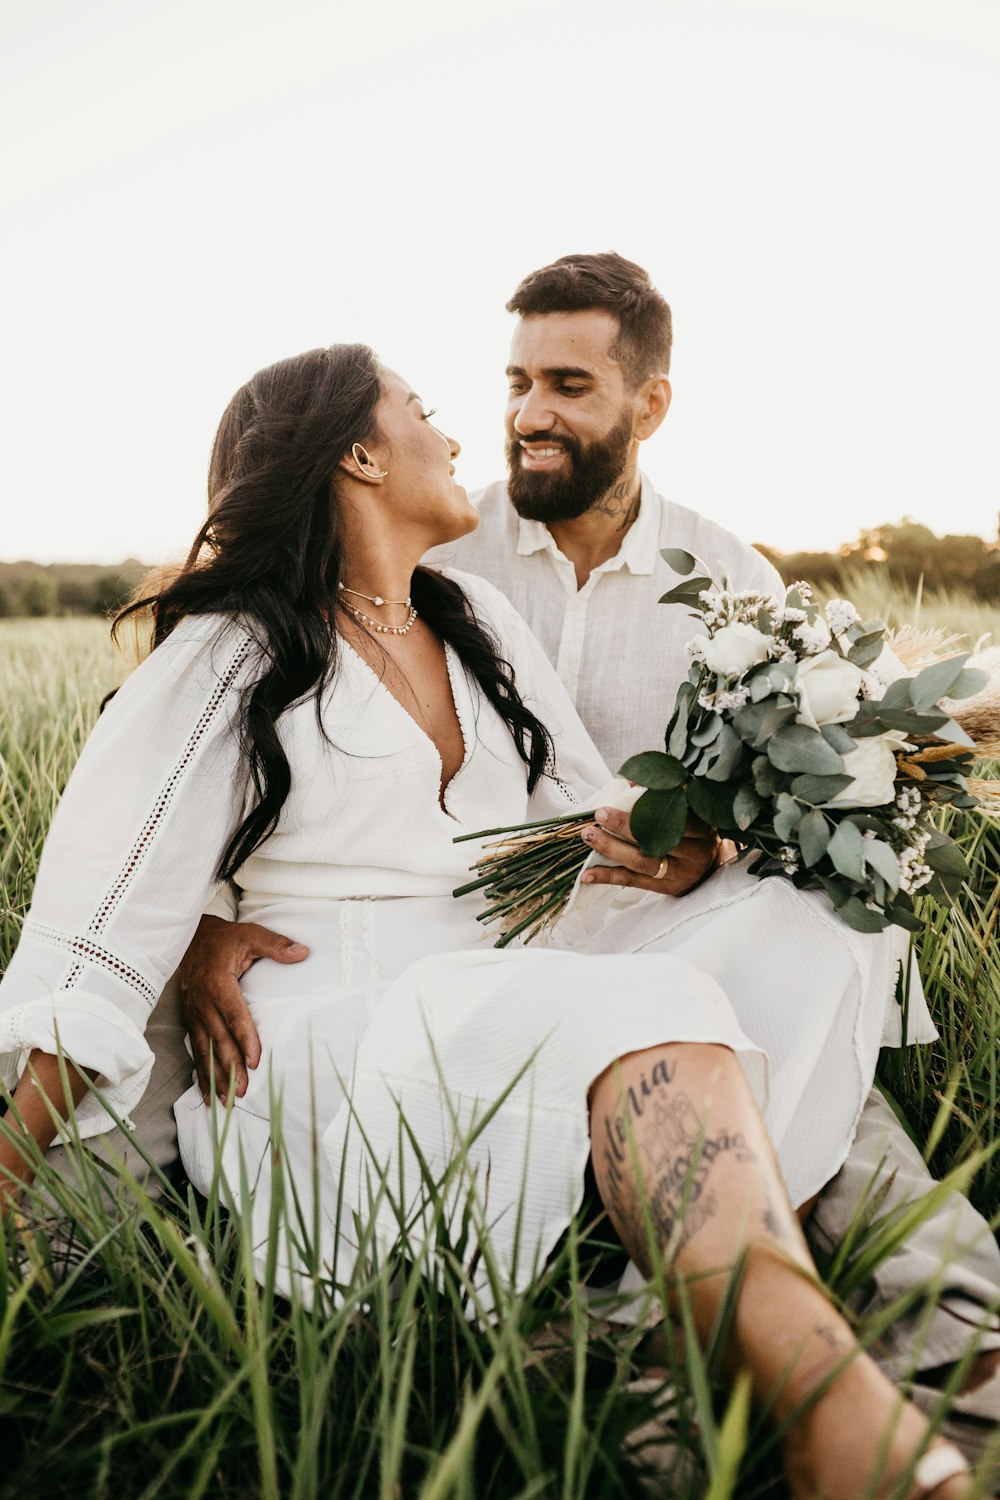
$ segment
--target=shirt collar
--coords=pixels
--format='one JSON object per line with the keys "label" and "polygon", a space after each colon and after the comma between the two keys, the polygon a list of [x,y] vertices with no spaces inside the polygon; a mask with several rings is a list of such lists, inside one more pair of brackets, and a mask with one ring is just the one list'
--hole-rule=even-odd
{"label": "shirt collar", "polygon": [[[626,566],[634,575],[652,575],[655,569],[661,530],[660,502],[652,483],[646,475],[640,474],[641,489],[639,513],[626,534],[619,551],[596,571],[612,571]],[[520,556],[528,556],[547,549],[558,559],[562,554],[547,526],[543,523],[518,517],[516,552]]]}

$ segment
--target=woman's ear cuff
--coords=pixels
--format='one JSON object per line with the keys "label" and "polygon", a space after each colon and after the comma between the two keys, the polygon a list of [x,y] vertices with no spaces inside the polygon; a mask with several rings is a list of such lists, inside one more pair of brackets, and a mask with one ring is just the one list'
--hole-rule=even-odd
{"label": "woman's ear cuff", "polygon": [[382,471],[375,468],[373,460],[364,447],[359,443],[355,442],[352,446],[351,452],[359,471],[367,477],[381,479],[388,476],[388,471]]}

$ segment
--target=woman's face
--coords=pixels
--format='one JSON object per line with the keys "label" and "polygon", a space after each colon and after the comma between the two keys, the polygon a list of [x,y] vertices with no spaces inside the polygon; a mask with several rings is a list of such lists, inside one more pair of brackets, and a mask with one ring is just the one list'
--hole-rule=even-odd
{"label": "woman's face", "polygon": [[423,402],[395,371],[382,369],[382,394],[375,414],[381,440],[372,444],[372,452],[379,456],[381,467],[389,472],[383,490],[393,507],[394,518],[427,537],[426,548],[454,539],[476,528],[479,513],[469,500],[465,488],[454,481],[454,461],[460,451],[459,444],[432,425]]}

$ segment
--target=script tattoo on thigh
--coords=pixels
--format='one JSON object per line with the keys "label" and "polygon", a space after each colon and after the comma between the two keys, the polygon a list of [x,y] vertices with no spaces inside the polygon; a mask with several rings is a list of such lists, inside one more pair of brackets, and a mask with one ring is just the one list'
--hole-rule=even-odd
{"label": "script tattoo on thigh", "polygon": [[711,1185],[713,1170],[720,1159],[729,1155],[742,1164],[758,1160],[741,1131],[705,1132],[700,1112],[687,1094],[671,1087],[677,1068],[662,1058],[627,1089],[618,1112],[604,1116],[602,1149],[608,1207],[620,1224],[645,1242],[647,1231],[641,1200],[632,1176],[637,1165],[652,1227],[659,1242],[679,1252],[718,1210],[717,1197]]}

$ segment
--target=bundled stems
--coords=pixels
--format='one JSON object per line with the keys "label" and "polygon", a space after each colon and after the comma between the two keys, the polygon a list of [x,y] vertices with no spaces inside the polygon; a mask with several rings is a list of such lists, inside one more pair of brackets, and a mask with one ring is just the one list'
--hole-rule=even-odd
{"label": "bundled stems", "polygon": [[557,920],[565,907],[582,868],[591,852],[580,836],[585,828],[595,821],[591,810],[526,824],[492,829],[455,839],[456,843],[492,835],[504,835],[472,866],[478,877],[453,891],[456,898],[483,888],[488,904],[477,920],[485,924],[500,923],[500,935],[494,945],[500,949],[528,930],[527,942]]}

